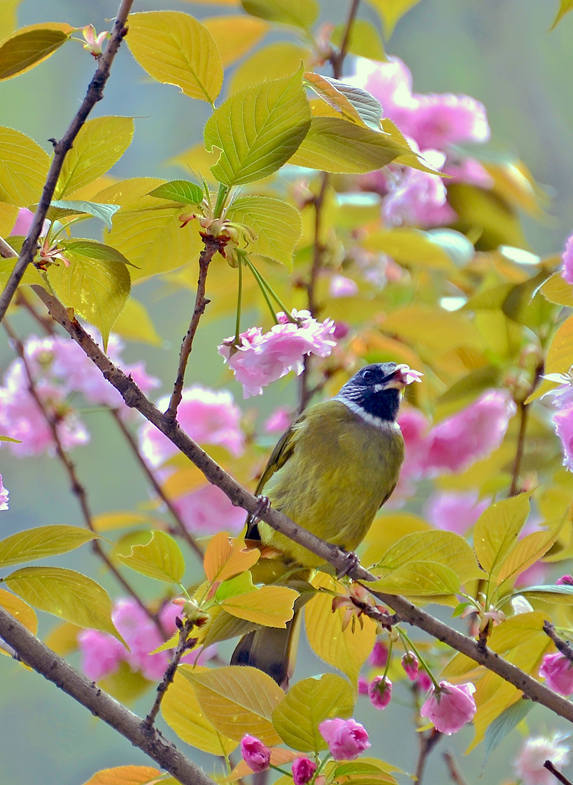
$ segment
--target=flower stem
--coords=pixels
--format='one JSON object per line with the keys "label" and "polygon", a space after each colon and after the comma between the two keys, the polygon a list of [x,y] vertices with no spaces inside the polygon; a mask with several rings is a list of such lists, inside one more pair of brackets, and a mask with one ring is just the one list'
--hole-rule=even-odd
{"label": "flower stem", "polygon": [[405,644],[406,649],[411,649],[430,678],[436,690],[439,690],[439,684],[433,674],[427,663],[417,648],[406,633],[401,628],[397,627],[398,632]]}
{"label": "flower stem", "polygon": [[236,318],[234,342],[235,347],[239,345],[241,311],[242,299],[243,277],[243,253],[237,253],[238,263],[238,288],[237,301]]}
{"label": "flower stem", "polygon": [[258,270],[257,271],[252,262],[249,262],[261,279],[268,291],[271,296],[276,302],[280,308],[285,314],[289,319],[290,321],[295,322],[295,320],[290,316],[289,311],[287,307],[276,293],[273,288],[269,283]]}
{"label": "flower stem", "polygon": [[261,291],[269,309],[275,324],[278,324],[278,320],[268,293],[266,282],[252,263],[245,255],[245,260],[255,279]]}

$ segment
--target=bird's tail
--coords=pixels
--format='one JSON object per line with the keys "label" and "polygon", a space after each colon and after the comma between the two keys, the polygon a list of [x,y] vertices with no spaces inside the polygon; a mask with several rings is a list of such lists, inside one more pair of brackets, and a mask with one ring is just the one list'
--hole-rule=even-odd
{"label": "bird's tail", "polygon": [[285,628],[264,627],[250,632],[241,638],[233,653],[231,660],[231,665],[247,665],[258,668],[270,675],[283,689],[287,688],[295,666],[301,622],[301,611],[297,610]]}

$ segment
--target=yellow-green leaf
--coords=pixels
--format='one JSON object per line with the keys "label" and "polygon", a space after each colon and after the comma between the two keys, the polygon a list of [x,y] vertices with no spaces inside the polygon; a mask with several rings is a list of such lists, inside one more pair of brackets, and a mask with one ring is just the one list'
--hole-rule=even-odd
{"label": "yellow-green leaf", "polygon": [[[458,312],[447,312],[439,306],[421,305],[409,305],[393,310],[389,315],[385,316],[381,324],[383,331],[396,335],[407,341],[413,341],[416,345],[418,350],[423,349],[441,354],[461,346],[476,348],[481,348],[481,337],[474,323],[469,316]],[[431,323],[432,329],[427,328]]]}
{"label": "yellow-green leaf", "polygon": [[218,48],[222,60],[222,64],[225,68],[240,58],[253,48],[262,38],[269,28],[268,24],[262,20],[242,15],[226,15],[202,19],[202,23],[212,36]]}
{"label": "yellow-green leaf", "polygon": [[223,68],[218,48],[209,31],[189,14],[172,11],[152,11],[131,14],[129,18],[129,34],[126,40],[131,53],[144,70],[157,81],[178,86],[185,95],[213,104],[220,91],[223,80]]}
{"label": "yellow-green leaf", "polygon": [[292,257],[302,229],[300,213],[294,206],[282,200],[262,195],[245,195],[234,200],[227,212],[226,216],[229,220],[247,226],[256,236],[248,242],[247,248],[250,253],[265,256],[288,266],[292,266]]}
{"label": "yellow-green leaf", "polygon": [[272,713],[285,694],[273,679],[261,670],[247,666],[228,666],[219,668],[214,668],[199,672],[186,669],[182,672],[192,685],[202,710],[219,732],[237,741],[241,739],[246,729],[268,746],[280,743],[280,738],[272,724]]}
{"label": "yellow-green leaf", "polygon": [[[361,126],[366,124],[356,108],[351,101],[350,97],[355,90],[356,96],[360,97],[360,93],[368,94],[351,85],[347,85],[339,80],[329,78],[313,72],[306,72],[304,76],[306,82],[314,91],[318,95],[346,119]],[[378,112],[378,116],[374,122],[379,121],[382,115],[382,110],[380,105],[371,95],[370,97],[377,106]]]}
{"label": "yellow-green leaf", "polygon": [[497,576],[503,567],[505,559],[511,550],[529,514],[529,495],[525,493],[495,503],[485,510],[475,524],[473,541],[478,560],[482,568],[488,572],[493,577]]}
{"label": "yellow-green leaf", "polygon": [[363,173],[379,169],[392,161],[399,155],[404,153],[403,147],[394,142],[389,135],[369,128],[360,126],[341,117],[318,117],[312,118],[309,130],[301,144],[290,160],[291,164],[334,173]]}
{"label": "yellow-green leaf", "polygon": [[34,141],[24,134],[9,128],[0,127],[0,200],[20,206],[33,203],[38,201],[49,167],[49,156]]}
{"label": "yellow-green leaf", "polygon": [[0,588],[0,606],[10,614],[33,634],[37,633],[38,624],[36,614],[33,608],[17,596]]}
{"label": "yellow-green leaf", "polygon": [[266,626],[286,628],[286,622],[292,619],[294,602],[299,595],[297,591],[284,586],[263,586],[253,591],[236,595],[226,599],[221,603],[221,607],[230,614],[242,619]]}
{"label": "yellow-green leaf", "polygon": [[298,71],[302,62],[305,66],[310,56],[309,50],[291,42],[277,42],[257,50],[236,67],[231,77],[229,85],[229,94],[234,94],[240,91],[258,84],[264,81],[275,80]]}
{"label": "yellow-green leaf", "polygon": [[573,307],[573,286],[564,280],[560,273],[553,273],[545,282],[541,287],[540,291],[546,299],[553,303],[569,307]]}
{"label": "yellow-green leaf", "polygon": [[148,516],[132,511],[121,512],[107,513],[92,517],[92,523],[95,531],[100,532],[113,530],[152,522]]}
{"label": "yellow-green leaf", "polygon": [[560,4],[559,9],[555,18],[551,26],[550,30],[552,30],[556,27],[563,17],[573,9],[573,0],[560,0]]}
{"label": "yellow-green leaf", "polygon": [[170,534],[160,530],[153,530],[151,534],[151,539],[145,544],[132,546],[130,555],[117,555],[118,560],[136,571],[154,579],[178,584],[182,580],[185,569],[185,559],[178,544]]}
{"label": "yellow-green leaf", "polygon": [[76,526],[60,525],[49,525],[21,531],[6,538],[0,542],[0,567],[34,560],[70,551],[99,536],[94,533]]}
{"label": "yellow-green leaf", "polygon": [[[311,647],[319,658],[346,674],[355,683],[361,668],[372,650],[376,636],[376,624],[369,618],[364,616],[345,626],[344,624],[345,616],[343,608],[332,611],[332,595],[318,592],[305,606],[305,623],[307,635]],[[325,584],[334,587],[333,583],[327,582]]]}
{"label": "yellow-green leaf", "polygon": [[260,17],[272,22],[286,24],[308,30],[316,21],[319,11],[318,3],[314,0],[241,0],[241,4],[246,12],[254,16]]}
{"label": "yellow-green leaf", "polygon": [[0,80],[4,80],[29,70],[52,55],[60,46],[68,40],[74,28],[66,23],[42,23],[21,28],[0,43]]}
{"label": "yellow-green leaf", "polygon": [[[387,60],[384,50],[384,46],[379,33],[375,26],[366,20],[360,19],[355,19],[352,25],[349,38],[347,44],[347,51],[356,55],[374,60],[383,61]],[[337,25],[333,31],[331,37],[332,43],[340,47],[346,26],[344,25]]]}
{"label": "yellow-green leaf", "polygon": [[[10,258],[0,258],[0,289],[3,289],[11,275],[18,258]],[[20,284],[21,286],[26,285],[45,285],[44,279],[38,269],[32,265],[28,265]]]}
{"label": "yellow-green leaf", "polygon": [[307,678],[292,686],[286,695],[273,712],[273,724],[284,742],[295,750],[308,752],[326,749],[327,745],[318,729],[318,725],[325,719],[335,717],[351,717],[354,708],[355,698],[355,691],[346,679],[334,674],[326,674],[318,678]]}
{"label": "yellow-green leaf", "polygon": [[131,286],[130,276],[127,268],[124,264],[106,261],[93,261],[80,255],[75,256],[71,250],[68,255],[70,263],[68,267],[63,264],[51,266],[47,273],[49,282],[56,295],[65,306],[73,308],[77,313],[99,329],[106,344],[111,329],[129,295]]}
{"label": "yellow-green leaf", "polygon": [[431,525],[421,518],[410,513],[395,513],[379,515],[373,523],[364,541],[365,550],[361,555],[362,564],[370,565],[381,560],[383,556],[394,543],[411,533],[432,530]]}
{"label": "yellow-green leaf", "polygon": [[378,13],[384,26],[386,38],[389,38],[392,34],[396,24],[402,16],[421,0],[368,0]]}
{"label": "yellow-green leaf", "polygon": [[128,297],[123,308],[114,324],[114,332],[128,340],[142,342],[154,346],[160,346],[162,342],[161,338],[158,334],[147,310],[143,304],[131,297]]}
{"label": "yellow-green leaf", "polygon": [[222,151],[218,162],[212,169],[213,174],[223,184],[230,186],[242,184],[263,178],[280,168],[294,153],[306,135],[310,122],[310,111],[302,85],[301,74],[296,74],[290,77],[266,82],[256,87],[250,88],[230,97],[211,115],[205,127],[204,137],[207,150],[218,148]]}
{"label": "yellow-green leaf", "polygon": [[561,325],[553,337],[547,353],[545,368],[545,373],[565,373],[573,363],[573,316],[569,316]]}
{"label": "yellow-green leaf", "polygon": [[162,781],[162,772],[158,769],[146,766],[132,765],[125,765],[116,767],[103,769],[97,772],[82,785],[153,785]]}
{"label": "yellow-green leaf", "polygon": [[3,35],[7,35],[15,29],[17,25],[17,9],[22,0],[3,0],[0,4],[0,30]]}
{"label": "yellow-green leaf", "polygon": [[211,538],[204,555],[204,569],[206,577],[210,583],[218,582],[219,583],[247,570],[256,563],[260,555],[260,551],[255,548],[247,550],[244,546],[244,541],[238,538],[231,540],[227,532],[220,532]]}
{"label": "yellow-green leaf", "polygon": [[121,640],[111,620],[111,601],[106,591],[94,581],[78,572],[63,568],[49,567],[27,567],[15,571],[5,578],[6,585],[13,591],[34,607],[52,614],[81,627],[92,627],[109,633]]}
{"label": "yellow-green leaf", "polygon": [[83,126],[77,136],[71,149],[66,155],[55,191],[55,199],[59,199],[76,191],[106,173],[121,157],[131,143],[134,127],[132,119],[128,117],[106,116],[88,120]]}
{"label": "yellow-green leaf", "polygon": [[556,540],[563,523],[559,521],[559,525],[554,526],[547,530],[535,532],[516,542],[504,560],[503,565],[497,576],[497,580],[499,584],[508,579],[513,579],[544,556]]}
{"label": "yellow-green leaf", "polygon": [[237,741],[221,734],[209,720],[202,709],[191,684],[185,677],[186,672],[193,673],[201,672],[202,668],[193,668],[188,665],[181,665],[176,674],[173,682],[165,694],[161,706],[161,713],[168,726],[174,731],[176,735],[186,743],[204,752],[216,755],[228,755],[237,745]]}
{"label": "yellow-green leaf", "polygon": [[368,585],[376,590],[392,594],[402,594],[412,597],[449,597],[459,591],[460,585],[460,578],[452,568],[434,561],[423,560],[409,562],[394,570],[375,582]]}
{"label": "yellow-green leaf", "polygon": [[416,269],[430,268],[450,272],[454,271],[455,267],[451,258],[445,250],[433,240],[431,235],[421,230],[410,228],[395,228],[393,229],[375,231],[366,236],[362,244],[367,250],[380,251],[390,256],[398,263]]}

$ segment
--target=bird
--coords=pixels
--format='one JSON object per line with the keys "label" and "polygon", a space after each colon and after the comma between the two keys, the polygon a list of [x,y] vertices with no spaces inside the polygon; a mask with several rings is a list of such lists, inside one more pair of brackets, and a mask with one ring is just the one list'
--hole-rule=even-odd
{"label": "bird", "polygon": [[[421,380],[421,373],[404,364],[385,362],[366,365],[351,377],[334,397],[311,406],[298,417],[278,441],[259,480],[255,493],[290,518],[302,528],[350,553],[359,545],[366,535],[378,510],[388,499],[396,486],[404,456],[404,442],[397,419],[402,392],[409,383]],[[302,601],[295,605],[294,616],[285,629],[266,627],[251,631],[240,640],[231,658],[231,664],[256,666],[268,674],[286,690],[294,665]],[[280,553],[286,584],[293,585],[292,576],[324,563],[318,556],[251,515],[247,520],[246,538],[257,541]]]}

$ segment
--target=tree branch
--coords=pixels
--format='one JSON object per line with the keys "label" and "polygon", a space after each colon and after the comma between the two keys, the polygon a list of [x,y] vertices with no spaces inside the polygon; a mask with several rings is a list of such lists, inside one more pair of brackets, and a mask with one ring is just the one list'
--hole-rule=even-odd
{"label": "tree branch", "polygon": [[[273,528],[305,547],[333,566],[339,572],[343,572],[358,581],[373,581],[377,579],[361,566],[356,566],[348,572],[348,553],[304,530],[282,513],[272,508],[261,510],[260,499],[244,489],[174,422],[169,421],[146,397],[133,381],[111,362],[77,321],[57,299],[38,286],[32,287],[46,305],[52,316],[81,347],[113,386],[119,391],[127,405],[135,408],[154,425],[185,455],[202,471],[208,481],[220,488],[234,505],[241,507],[251,514],[256,514]],[[482,649],[475,641],[432,616],[403,597],[374,591],[365,586],[379,599],[399,614],[402,620],[419,628],[497,674],[523,692],[528,698],[545,706],[558,715],[573,722],[573,704],[487,648]]]}
{"label": "tree branch", "polygon": [[466,785],[465,781],[460,772],[453,755],[449,751],[443,752],[443,757],[449,772],[450,777],[455,784],[456,785]]}
{"label": "tree branch", "polygon": [[569,661],[573,663],[573,646],[558,636],[552,623],[546,620],[543,625],[543,630],[554,643],[559,652],[561,652]]}
{"label": "tree branch", "polygon": [[439,742],[442,737],[442,734],[434,728],[428,732],[419,734],[419,754],[414,779],[416,785],[421,785],[422,780],[428,758],[435,745]]}
{"label": "tree branch", "polygon": [[0,321],[2,321],[27,268],[35,256],[37,244],[57,183],[65,158],[79,132],[96,103],[102,99],[104,88],[109,76],[112,63],[123,39],[127,32],[126,21],[134,0],[121,0],[114,23],[112,33],[105,51],[98,60],[97,69],[89,85],[85,96],[77,112],[63,136],[54,146],[54,154],[37,208],[28,234],[23,244],[19,258],[0,297]]}
{"label": "tree branch", "polygon": [[146,726],[142,719],[111,697],[99,687],[74,669],[63,659],[53,652],[10,615],[0,606],[0,635],[18,655],[21,660],[57,686],[117,731],[172,775],[183,785],[216,785],[200,768],[182,754],[177,747],[167,742],[155,728]]}
{"label": "tree branch", "polygon": [[176,420],[177,410],[182,398],[182,392],[186,368],[199,322],[209,301],[205,295],[206,281],[209,265],[214,255],[221,247],[221,240],[206,234],[203,238],[204,247],[199,256],[199,273],[193,314],[187,331],[182,342],[177,373],[171,397],[165,415],[170,420]]}
{"label": "tree branch", "polygon": [[564,785],[573,785],[573,783],[558,770],[553,764],[550,760],[546,760],[543,765],[548,771],[552,773],[555,778]]}

